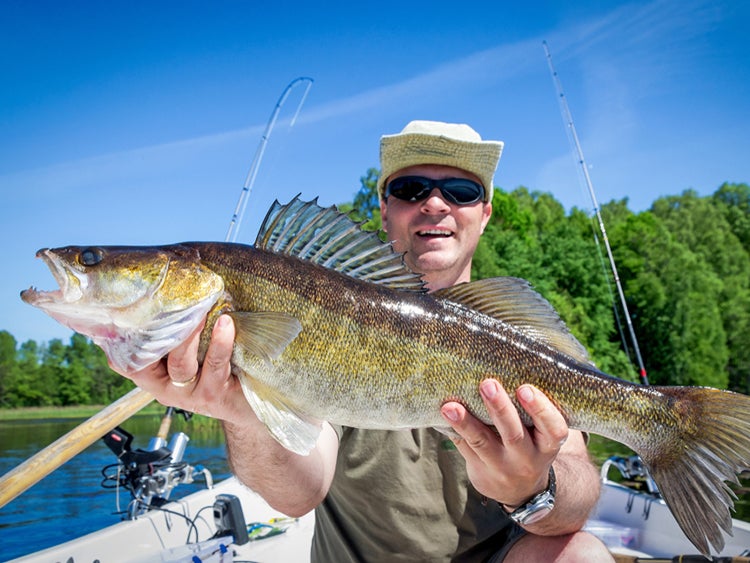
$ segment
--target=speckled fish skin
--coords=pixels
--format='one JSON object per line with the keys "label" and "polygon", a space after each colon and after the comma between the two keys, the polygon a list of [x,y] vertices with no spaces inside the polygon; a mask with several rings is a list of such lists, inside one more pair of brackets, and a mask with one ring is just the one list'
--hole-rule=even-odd
{"label": "speckled fish skin", "polygon": [[[510,391],[527,382],[545,392],[573,428],[604,435],[628,445],[642,457],[684,532],[703,554],[709,553],[709,543],[719,551],[725,542],[720,529],[730,530],[732,498],[724,480],[734,481],[750,460],[750,398],[738,394],[705,388],[639,386],[601,373],[589,362],[582,346],[570,335],[549,304],[520,279],[497,277],[425,294],[419,277],[404,271],[400,258],[379,242],[358,232],[341,215],[295,199],[270,211],[254,247],[224,243],[187,243],[158,247],[72,247],[40,251],[62,288],[57,292],[24,291],[22,298],[98,342],[119,371],[130,371],[156,361],[185,339],[209,312],[201,348],[205,350],[213,323],[221,312],[233,316],[237,335],[231,365],[251,406],[279,443],[304,456],[314,447],[322,421],[363,428],[392,429],[446,426],[439,409],[447,400],[459,401],[484,422],[490,422],[478,392],[479,382],[494,376]],[[526,425],[531,420],[519,409]]]}
{"label": "speckled fish skin", "polygon": [[232,308],[238,311],[281,311],[299,320],[303,329],[276,361],[268,362],[238,346],[235,361],[259,381],[282,390],[291,404],[315,418],[350,426],[385,429],[445,426],[439,407],[448,400],[459,400],[484,421],[490,422],[478,392],[479,382],[492,375],[511,390],[522,383],[533,383],[550,396],[572,424],[596,418],[580,411],[591,408],[595,413],[600,408],[593,403],[605,378],[613,383],[613,401],[621,401],[629,391],[638,393],[642,389],[622,381],[611,379],[593,368],[575,362],[552,349],[530,339],[507,324],[433,294],[406,293],[349,278],[285,256],[247,248],[240,252],[227,252],[223,244],[200,245],[201,262],[224,277]]}

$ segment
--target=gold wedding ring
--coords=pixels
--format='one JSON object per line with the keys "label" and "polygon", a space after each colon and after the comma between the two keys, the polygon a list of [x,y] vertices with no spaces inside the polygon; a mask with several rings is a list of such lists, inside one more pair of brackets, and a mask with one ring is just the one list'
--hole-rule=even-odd
{"label": "gold wedding ring", "polygon": [[185,387],[193,383],[197,380],[197,374],[196,374],[188,380],[184,381],[177,381],[175,380],[170,377],[170,383],[175,386],[181,388]]}

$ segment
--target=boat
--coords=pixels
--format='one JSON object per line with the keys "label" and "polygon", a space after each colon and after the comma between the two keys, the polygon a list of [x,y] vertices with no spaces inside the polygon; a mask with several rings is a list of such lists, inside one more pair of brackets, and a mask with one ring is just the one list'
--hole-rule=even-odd
{"label": "boat", "polygon": [[[137,516],[67,542],[12,560],[18,562],[31,563],[113,561],[134,563],[171,562],[203,562],[222,563],[232,561],[304,562],[310,560],[310,546],[314,525],[314,513],[310,512],[301,518],[291,519],[275,511],[258,495],[244,486],[233,476],[222,482]],[[243,532],[217,525],[228,513],[228,522],[241,521],[245,527],[244,539],[240,537]]]}
{"label": "boat", "polygon": [[[231,561],[286,562],[305,562],[310,560],[310,547],[314,526],[314,511],[294,520],[272,509],[260,496],[231,477],[214,486],[192,494],[144,514],[50,548],[16,559],[12,563],[29,563],[115,561],[134,563],[157,562],[224,562]],[[665,504],[648,493],[639,492],[615,482],[604,481],[600,500],[585,529],[596,535],[606,543],[619,563],[654,560],[672,561],[674,557],[692,555],[699,561],[703,560],[682,533]],[[719,555],[730,558],[722,561],[747,561],[750,550],[750,523],[734,519],[734,534]],[[248,536],[239,540],[229,530],[217,526],[227,497],[238,502],[241,509],[237,515],[246,527]]]}
{"label": "boat", "polygon": [[[600,538],[609,548],[619,563],[650,561],[707,561],[686,538],[649,475],[647,469],[638,456],[627,457],[612,456],[603,463],[601,469],[602,488],[600,497],[584,529]],[[725,534],[725,545],[721,552],[715,555],[714,560],[727,562],[750,562],[750,523],[743,520],[732,519],[732,535]],[[610,478],[612,469],[616,469],[616,475],[621,481]]]}
{"label": "boat", "polygon": [[[162,431],[153,438],[145,450],[131,448],[132,436],[118,427],[103,438],[118,459],[109,479],[130,491],[132,498],[126,511],[126,520],[72,540],[14,559],[12,563],[80,563],[94,561],[186,563],[244,561],[269,562],[308,562],[315,519],[313,511],[299,518],[291,518],[273,509],[256,493],[232,476],[215,485],[209,472],[203,470],[206,487],[177,500],[170,500],[171,491],[183,483],[191,483],[198,470],[183,460],[188,438],[183,432],[175,433],[167,445]],[[612,456],[601,467],[602,493],[585,529],[600,538],[609,548],[619,563],[650,561],[706,561],[685,537],[638,457]],[[734,519],[733,531],[720,555],[721,561],[750,562],[750,523]],[[164,420],[172,416],[172,409],[167,409]]]}

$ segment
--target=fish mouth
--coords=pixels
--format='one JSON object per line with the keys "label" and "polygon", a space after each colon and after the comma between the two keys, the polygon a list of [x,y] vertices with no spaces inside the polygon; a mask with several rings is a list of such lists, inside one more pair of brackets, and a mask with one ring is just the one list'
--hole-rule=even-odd
{"label": "fish mouth", "polygon": [[72,303],[81,299],[83,295],[83,288],[86,282],[86,276],[74,270],[50,249],[45,248],[36,252],[36,257],[41,259],[45,262],[59,286],[59,289],[50,291],[42,291],[33,287],[21,292],[21,298],[26,302],[35,306],[56,303]]}

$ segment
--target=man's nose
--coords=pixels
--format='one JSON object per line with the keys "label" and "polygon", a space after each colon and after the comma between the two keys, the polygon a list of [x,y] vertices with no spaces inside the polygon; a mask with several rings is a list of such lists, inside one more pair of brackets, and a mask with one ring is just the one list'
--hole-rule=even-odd
{"label": "man's nose", "polygon": [[433,188],[427,198],[423,200],[421,208],[423,213],[444,213],[450,211],[450,205],[444,198],[439,188]]}

